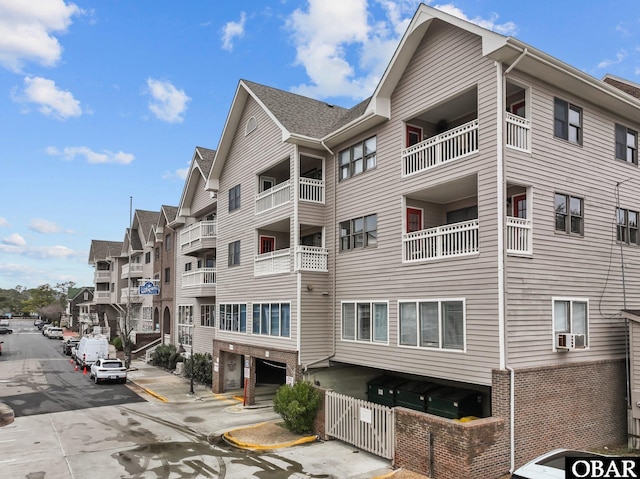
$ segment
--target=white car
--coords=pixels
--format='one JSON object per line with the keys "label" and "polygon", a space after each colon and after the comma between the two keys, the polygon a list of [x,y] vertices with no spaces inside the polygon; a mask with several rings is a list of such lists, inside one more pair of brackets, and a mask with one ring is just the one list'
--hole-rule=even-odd
{"label": "white car", "polygon": [[9,319],[5,318],[1,319],[0,320],[0,326],[9,326]]}
{"label": "white car", "polygon": [[62,328],[58,327],[52,327],[47,330],[46,336],[50,339],[63,339],[64,337],[64,332]]}
{"label": "white car", "polygon": [[607,457],[599,454],[589,452],[564,449],[557,449],[544,454],[534,459],[516,470],[510,479],[565,479],[565,457]]}
{"label": "white car", "polygon": [[115,358],[100,358],[91,365],[90,374],[90,379],[94,380],[95,384],[97,384],[102,381],[113,381],[125,383],[127,379],[127,371],[122,360]]}

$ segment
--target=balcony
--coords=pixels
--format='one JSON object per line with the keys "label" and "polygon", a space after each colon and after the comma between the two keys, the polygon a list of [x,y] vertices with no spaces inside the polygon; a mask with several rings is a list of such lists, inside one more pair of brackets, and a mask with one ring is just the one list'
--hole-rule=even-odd
{"label": "balcony", "polygon": [[291,201],[291,180],[287,180],[269,189],[258,194],[255,199],[256,215],[287,203]]}
{"label": "balcony", "polygon": [[478,118],[469,122],[418,143],[407,148],[402,151],[403,171],[403,176],[410,176],[427,170],[448,162],[466,157],[478,151]]}
{"label": "balcony", "polygon": [[527,119],[509,112],[506,112],[506,145],[510,148],[525,152],[530,152],[530,128],[530,121]]}
{"label": "balcony", "polygon": [[111,292],[109,291],[95,291],[94,294],[94,300],[96,304],[110,304],[111,302]]}
{"label": "balcony", "polygon": [[182,274],[182,291],[184,296],[191,297],[204,297],[215,296],[216,292],[216,268],[202,268],[195,271],[186,272]]}
{"label": "balcony", "polygon": [[517,254],[532,255],[532,224],[531,220],[525,218],[507,217],[506,226],[506,245],[508,254]]}
{"label": "balcony", "polygon": [[121,296],[120,303],[123,304],[130,302],[133,303],[141,303],[142,299],[140,295],[137,287],[131,287],[127,288],[121,288]]}
{"label": "balcony", "polygon": [[187,255],[196,254],[204,250],[210,250],[216,248],[217,228],[217,221],[212,220],[198,222],[187,227],[180,232],[180,243],[181,253]]}
{"label": "balcony", "polygon": [[300,200],[314,203],[323,204],[325,203],[325,181],[311,178],[301,177],[299,181],[299,192]]}
{"label": "balcony", "polygon": [[107,270],[98,270],[94,272],[94,284],[101,283],[109,283],[110,281],[111,275],[111,271]]}
{"label": "balcony", "polygon": [[295,270],[307,271],[326,272],[328,271],[328,251],[326,248],[300,245],[295,248]]}
{"label": "balcony", "polygon": [[122,266],[121,275],[121,279],[126,279],[130,277],[133,278],[141,278],[143,275],[143,265],[140,263],[127,263]]}
{"label": "balcony", "polygon": [[468,221],[440,226],[433,228],[403,234],[403,262],[412,262],[473,255],[479,253],[478,238],[479,221],[477,219]]}
{"label": "balcony", "polygon": [[262,276],[283,273],[287,273],[291,271],[291,252],[289,248],[283,249],[261,254],[255,256],[254,265],[254,276]]}

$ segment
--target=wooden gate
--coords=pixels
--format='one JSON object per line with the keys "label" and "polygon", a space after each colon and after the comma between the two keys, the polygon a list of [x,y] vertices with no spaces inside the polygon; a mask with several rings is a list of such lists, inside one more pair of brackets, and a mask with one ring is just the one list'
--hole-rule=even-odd
{"label": "wooden gate", "polygon": [[394,409],[385,406],[343,395],[327,390],[325,400],[325,431],[327,435],[354,445],[359,448],[387,459],[392,459],[394,454]]}

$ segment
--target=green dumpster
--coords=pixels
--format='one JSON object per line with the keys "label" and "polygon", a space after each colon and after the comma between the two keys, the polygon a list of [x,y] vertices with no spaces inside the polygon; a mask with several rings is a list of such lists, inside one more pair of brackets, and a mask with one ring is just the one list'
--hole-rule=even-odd
{"label": "green dumpster", "polygon": [[383,375],[372,380],[367,383],[367,395],[368,401],[379,404],[391,407],[395,406],[396,389],[407,380],[393,376]]}
{"label": "green dumpster", "polygon": [[470,416],[481,417],[482,413],[482,394],[478,392],[457,388],[442,388],[435,391],[429,395],[428,400],[427,412],[439,416],[452,419],[459,419],[463,417]]}
{"label": "green dumpster", "polygon": [[436,384],[423,381],[409,381],[397,387],[396,392],[396,406],[401,406],[423,412],[427,412],[428,398],[429,394],[437,390],[440,386]]}

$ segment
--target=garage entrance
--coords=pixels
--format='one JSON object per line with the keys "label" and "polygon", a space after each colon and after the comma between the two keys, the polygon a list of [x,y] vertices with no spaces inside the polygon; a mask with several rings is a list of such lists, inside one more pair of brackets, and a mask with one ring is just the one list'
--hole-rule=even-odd
{"label": "garage entrance", "polygon": [[286,384],[286,374],[287,368],[285,363],[282,363],[265,359],[256,358],[256,386],[274,385],[278,386]]}

